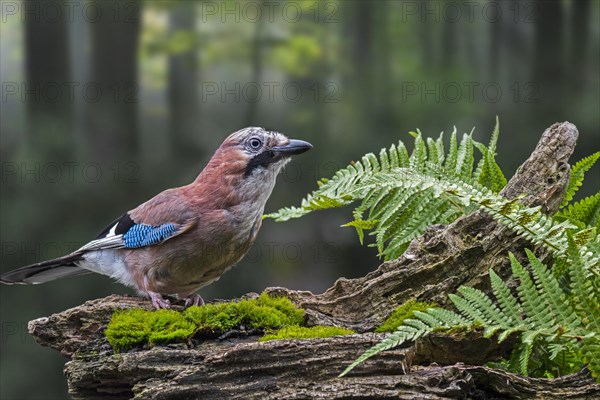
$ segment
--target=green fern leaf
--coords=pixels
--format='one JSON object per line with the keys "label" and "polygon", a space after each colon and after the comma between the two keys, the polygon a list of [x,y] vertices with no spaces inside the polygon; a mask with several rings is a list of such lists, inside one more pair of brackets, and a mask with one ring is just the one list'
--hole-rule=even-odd
{"label": "green fern leaf", "polygon": [[455,174],[460,177],[460,179],[468,181],[472,178],[474,159],[472,134],[464,134],[459,147],[458,152],[456,169]]}
{"label": "green fern leaf", "polygon": [[505,315],[492,301],[485,293],[475,288],[464,286],[458,289],[458,291],[468,303],[477,308],[485,317],[485,323],[493,325],[498,325],[505,328],[510,326],[510,318]]}
{"label": "green fern leaf", "polygon": [[339,376],[344,376],[358,365],[370,358],[384,351],[398,346],[409,341],[413,341],[427,335],[435,330],[442,328],[469,328],[472,324],[461,316],[451,311],[435,307],[429,309],[425,312],[417,311],[413,313],[415,319],[406,319],[400,327],[392,334],[380,342],[363,353],[344,370]]}
{"label": "green fern leaf", "polygon": [[378,222],[377,220],[362,220],[356,219],[340,226],[345,227],[355,227],[356,231],[359,236],[360,243],[363,244],[364,234],[363,230],[369,230],[376,226]]}
{"label": "green fern leaf", "polygon": [[574,233],[573,238],[576,244],[580,247],[596,239],[598,235],[597,234],[597,228],[593,228],[583,229]]}
{"label": "green fern leaf", "polygon": [[449,173],[454,174],[456,170],[458,155],[457,132],[456,127],[454,127],[450,138],[450,142],[449,147],[444,166],[445,170]]}
{"label": "green fern leaf", "polygon": [[437,163],[439,155],[438,154],[438,148],[435,141],[432,138],[428,137],[426,141],[427,141],[427,158],[432,161]]}
{"label": "green fern leaf", "polygon": [[557,328],[556,318],[553,312],[547,308],[544,299],[536,289],[535,285],[529,274],[513,255],[509,254],[513,276],[519,279],[520,283],[517,289],[524,310],[528,318],[536,327],[544,327],[550,330]]}
{"label": "green fern leaf", "polygon": [[482,158],[478,165],[474,176],[478,183],[490,189],[495,193],[497,193],[506,185],[507,181],[499,166],[496,164],[495,159],[498,137],[499,137],[499,120],[496,116],[496,123],[489,143],[487,147],[480,143],[474,141],[474,144],[482,154]]}
{"label": "green fern leaf", "polygon": [[[437,161],[437,165],[443,165],[445,160],[445,149],[443,140],[443,136],[444,132],[441,132],[437,140],[436,141],[437,152],[438,156]],[[434,161],[436,160],[431,160]]]}
{"label": "green fern leaf", "polygon": [[572,301],[585,326],[585,330],[591,332],[600,332],[600,295],[598,289],[599,277],[590,276],[590,270],[581,253],[570,232],[568,234],[568,246],[567,251],[569,263],[569,275],[571,282]]}
{"label": "green fern leaf", "polygon": [[529,362],[533,348],[533,343],[522,342],[519,350],[519,363],[520,373],[524,376],[528,376],[528,368]]}
{"label": "green fern leaf", "polygon": [[576,163],[571,169],[571,174],[565,196],[563,203],[561,204],[561,208],[569,204],[583,182],[584,177],[586,172],[593,167],[593,166],[600,157],[600,151],[586,157]]}
{"label": "green fern leaf", "polygon": [[[343,377],[354,368],[361,363],[374,356],[384,351],[398,346],[406,342],[417,339],[431,332],[431,328],[424,324],[425,328],[423,331],[412,327],[403,325],[398,328],[398,330],[382,341],[369,349],[361,355],[338,376]],[[406,319],[405,323],[410,321]]]}
{"label": "green fern leaf", "polygon": [[516,326],[522,323],[522,316],[523,310],[517,300],[512,294],[510,290],[498,275],[491,269],[489,273],[492,289],[499,305],[503,313],[508,320],[510,326]]}
{"label": "green fern leaf", "polygon": [[499,137],[499,131],[500,127],[499,118],[496,114],[496,121],[495,126],[492,133],[488,147],[490,153],[493,157],[496,153],[497,144]]}
{"label": "green fern leaf", "polygon": [[525,250],[531,267],[538,291],[540,297],[543,297],[545,305],[550,309],[552,313],[562,326],[561,329],[575,330],[582,324],[568,302],[564,293],[560,288],[558,282],[549,269],[545,267],[539,259],[528,249]]}
{"label": "green fern leaf", "polygon": [[594,195],[585,198],[575,203],[568,205],[557,213],[557,219],[562,220],[567,220],[573,223],[579,222],[585,226],[591,226],[600,229],[600,218],[597,217],[600,213],[600,191]]}
{"label": "green fern leaf", "polygon": [[395,168],[404,168],[409,167],[410,163],[410,157],[408,153],[408,151],[405,145],[400,141],[398,145],[396,148],[395,157],[397,161],[393,164],[391,165]]}
{"label": "green fern leaf", "polygon": [[409,166],[412,171],[422,172],[424,168],[425,162],[427,159],[427,151],[425,143],[422,138],[422,133],[418,130],[416,131],[418,132],[415,136],[414,146],[413,151],[410,157],[410,162]]}

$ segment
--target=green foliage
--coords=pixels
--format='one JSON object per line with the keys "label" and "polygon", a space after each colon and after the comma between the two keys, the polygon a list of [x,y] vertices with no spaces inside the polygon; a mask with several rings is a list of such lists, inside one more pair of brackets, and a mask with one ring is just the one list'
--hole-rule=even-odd
{"label": "green foliage", "polygon": [[123,351],[134,347],[184,341],[199,333],[219,334],[234,329],[241,329],[246,328],[264,330],[269,330],[294,325],[302,325],[304,321],[304,310],[295,307],[289,299],[282,297],[272,297],[263,292],[257,299],[245,299],[237,302],[210,304],[189,307],[182,313],[172,310],[156,310],[150,311],[142,309],[119,310],[115,311],[105,331],[108,341],[116,351]]}
{"label": "green foliage", "polygon": [[395,309],[392,313],[380,326],[376,328],[375,332],[381,333],[384,332],[391,332],[395,330],[407,319],[413,317],[415,311],[425,311],[430,308],[435,307],[436,304],[431,302],[421,302],[411,299]]}
{"label": "green foliage", "polygon": [[[526,207],[517,199],[508,200],[497,193],[507,182],[494,159],[499,130],[498,120],[488,146],[474,141],[471,134],[464,134],[459,144],[454,130],[446,151],[441,136],[436,140],[429,138],[425,141],[419,131],[412,133],[415,138],[413,150],[410,155],[402,142],[381,151],[378,158],[371,152],[344,169],[337,171],[333,178],[319,180],[319,189],[308,195],[298,207],[285,208],[266,216],[281,221],[299,217],[313,211],[343,206],[359,200],[361,204],[353,210],[354,219],[343,226],[354,226],[362,244],[365,230],[372,230],[379,253],[387,260],[399,257],[413,239],[422,234],[428,226],[438,223],[448,223],[459,216],[482,208],[495,218],[535,244],[547,247],[557,259],[557,265],[564,261],[567,244],[566,229],[577,229],[573,237],[584,255],[597,237],[597,230],[589,224],[597,225],[599,220],[600,193],[567,207],[554,217],[542,213],[541,207]],[[580,185],[584,175],[598,158],[597,153],[575,164],[567,192],[572,196]],[[478,149],[482,156],[474,169],[473,148]],[[600,275],[600,263],[596,259],[591,272]]]}
{"label": "green foliage", "polygon": [[530,251],[526,250],[531,272],[527,270],[510,254],[512,274],[519,282],[515,296],[499,276],[490,270],[490,277],[494,300],[478,289],[464,286],[458,289],[458,293],[449,296],[458,312],[437,308],[429,308],[425,312],[417,311],[413,313],[415,318],[406,320],[395,332],[378,344],[365,352],[344,371],[343,375],[365,360],[385,350],[419,338],[439,329],[482,327],[485,338],[495,335],[500,343],[512,334],[519,335],[520,344],[515,348],[513,356],[508,366],[527,376],[532,371],[531,364],[532,356],[541,351],[547,353],[545,358],[555,360],[560,357],[570,360],[567,366],[557,370],[559,375],[573,370],[573,363],[578,368],[585,362],[594,376],[600,377],[600,298],[597,291],[598,277],[590,278],[590,270],[571,235],[567,234],[569,271],[569,292],[574,294],[570,297],[561,288],[559,282],[549,269]]}
{"label": "green foliage", "polygon": [[[520,282],[515,295],[495,272],[489,271],[494,300],[475,288],[463,287],[449,297],[458,312],[433,307],[414,310],[409,303],[399,307],[377,331],[396,330],[393,334],[363,354],[344,371],[343,375],[366,359],[387,349],[424,336],[436,330],[446,330],[482,328],[485,337],[496,335],[501,342],[513,334],[521,339],[512,357],[503,364],[513,371],[540,376],[556,376],[578,370],[585,362],[596,377],[600,374],[600,301],[598,297],[600,282],[600,244],[598,233],[600,214],[600,192],[573,204],[569,203],[582,183],[585,174],[600,157],[600,152],[585,158],[573,166],[565,201],[560,212],[553,217],[545,214],[540,206],[530,207],[523,205],[518,198],[509,200],[498,194],[507,182],[494,159],[499,132],[497,123],[488,146],[474,141],[471,134],[465,134],[459,142],[454,130],[448,148],[443,145],[443,137],[423,139],[421,132],[411,133],[415,139],[411,155],[402,142],[381,151],[378,157],[370,153],[336,173],[333,178],[320,180],[318,189],[307,196],[298,207],[285,208],[267,216],[281,221],[299,217],[313,211],[344,206],[360,200],[353,213],[354,219],[343,226],[354,226],[362,244],[365,231],[372,230],[380,254],[388,260],[400,256],[411,241],[433,223],[448,223],[459,216],[481,208],[535,245],[547,247],[554,261],[554,272],[547,268],[531,252],[527,251],[530,273],[511,254],[512,276]],[[479,151],[481,158],[475,166],[474,149]]]}
{"label": "green foliage", "polygon": [[[410,171],[398,178],[392,173],[378,173],[360,181],[349,194],[355,193],[373,195],[372,190],[380,189],[376,196],[383,198],[396,187],[418,188],[410,200],[420,204],[431,193],[436,200],[444,196],[468,209],[475,204],[534,244],[542,245],[549,249],[557,264],[562,266],[561,273],[554,274],[528,251],[528,257],[532,276],[511,256],[513,276],[519,280],[518,297],[514,296],[503,281],[491,270],[490,275],[495,301],[476,289],[464,287],[449,296],[459,313],[437,308],[413,312],[414,318],[406,319],[391,336],[367,351],[345,370],[344,374],[366,359],[382,351],[419,338],[439,329],[470,329],[483,326],[485,336],[498,335],[498,340],[502,341],[512,334],[519,334],[520,342],[506,366],[523,374],[538,373],[542,376],[556,376],[578,370],[585,362],[596,377],[600,372],[600,344],[599,331],[600,301],[598,297],[600,270],[600,245],[595,225],[598,220],[598,194],[569,205],[554,218],[543,213],[540,207],[525,207],[517,199],[507,200],[479,182],[468,181],[435,165],[418,172]],[[580,185],[583,174],[594,163],[588,158],[576,168],[572,178],[579,184],[570,182],[571,196]],[[460,158],[446,158],[451,170],[461,163]],[[396,205],[393,200],[385,205],[392,211]],[[457,144],[451,139],[451,149]],[[388,246],[393,245],[395,237]]]}
{"label": "green foliage", "polygon": [[[424,232],[428,226],[437,223],[449,223],[459,216],[474,211],[478,206],[455,198],[455,186],[475,188],[486,193],[495,194],[506,184],[506,180],[495,160],[495,152],[499,128],[497,123],[488,146],[474,141],[471,133],[463,135],[459,144],[455,129],[451,135],[449,149],[444,148],[443,133],[435,140],[431,138],[423,139],[421,132],[411,133],[414,137],[413,151],[410,155],[402,142],[380,151],[379,158],[371,153],[364,155],[360,161],[351,163],[347,168],[337,171],[333,178],[320,180],[318,189],[304,199],[299,207],[284,208],[275,213],[265,216],[281,221],[299,217],[313,211],[344,206],[360,200],[361,204],[353,211],[354,220],[343,226],[354,226],[362,243],[365,230],[372,230],[379,252],[385,259],[392,259],[401,255],[412,240]],[[475,164],[474,148],[481,152],[481,159]]]}
{"label": "green foliage", "polygon": [[313,36],[298,34],[278,43],[273,50],[273,63],[293,76],[298,77],[303,77],[307,76],[318,62],[322,55],[322,47],[317,38]]}
{"label": "green foliage", "polygon": [[288,339],[298,339],[323,338],[347,335],[357,333],[348,329],[332,326],[321,326],[305,327],[294,325],[282,328],[273,333],[268,334],[259,339],[259,341],[281,340]]}
{"label": "green foliage", "polygon": [[600,152],[596,152],[596,153],[584,158],[571,167],[571,173],[569,182],[563,203],[562,203],[561,207],[565,207],[570,203],[574,196],[583,182],[585,174],[596,162],[600,157]]}

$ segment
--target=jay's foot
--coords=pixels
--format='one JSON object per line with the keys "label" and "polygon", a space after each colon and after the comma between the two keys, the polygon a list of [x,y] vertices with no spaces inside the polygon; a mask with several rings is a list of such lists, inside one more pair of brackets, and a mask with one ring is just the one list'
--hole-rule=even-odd
{"label": "jay's foot", "polygon": [[148,292],[148,294],[155,309],[169,309],[171,305],[169,300],[164,298],[161,294],[153,292]]}
{"label": "jay's foot", "polygon": [[197,294],[189,294],[185,299],[185,308],[186,308],[193,305],[197,306],[200,305],[204,305],[205,303],[201,296]]}

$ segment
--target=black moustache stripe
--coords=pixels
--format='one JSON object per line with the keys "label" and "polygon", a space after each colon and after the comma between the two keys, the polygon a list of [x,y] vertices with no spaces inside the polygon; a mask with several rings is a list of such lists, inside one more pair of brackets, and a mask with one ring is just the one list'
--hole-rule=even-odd
{"label": "black moustache stripe", "polygon": [[275,161],[275,154],[271,151],[265,151],[255,156],[249,161],[247,165],[244,173],[244,177],[249,176],[255,169],[260,168],[265,168],[271,163]]}

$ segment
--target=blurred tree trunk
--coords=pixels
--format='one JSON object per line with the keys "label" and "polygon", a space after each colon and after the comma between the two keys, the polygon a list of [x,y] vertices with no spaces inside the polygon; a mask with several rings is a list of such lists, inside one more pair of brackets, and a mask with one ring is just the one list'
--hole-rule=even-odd
{"label": "blurred tree trunk", "polygon": [[374,9],[371,3],[360,1],[354,3],[354,45],[352,58],[357,69],[357,76],[363,78],[357,80],[362,95],[368,103],[371,98],[371,85],[372,59],[373,53],[372,44],[372,21]]}
{"label": "blurred tree trunk", "polygon": [[[263,27],[262,18],[255,22],[254,23],[254,33],[251,44],[251,51],[250,60],[252,71],[252,75],[249,83],[258,87],[262,87],[262,71],[263,69],[262,54],[263,36],[262,38]],[[253,126],[258,124],[257,119],[258,101],[261,99],[253,92],[249,92],[246,99],[248,101],[245,121],[247,126]],[[261,12],[264,12],[261,0],[258,2],[261,7]]]}
{"label": "blurred tree trunk", "polygon": [[371,73],[374,78],[370,80],[373,86],[371,90],[372,94],[370,101],[373,113],[375,117],[372,121],[375,125],[374,127],[375,131],[384,131],[391,126],[398,126],[400,122],[396,120],[398,114],[394,109],[393,104],[394,88],[391,84],[393,78],[391,62],[392,54],[396,47],[392,41],[389,32],[391,8],[392,3],[388,1],[383,1],[376,6],[373,10],[372,41],[371,45],[373,49],[371,63]]}
{"label": "blurred tree trunk", "polygon": [[493,81],[499,79],[498,73],[500,69],[499,67],[500,61],[500,53],[503,46],[502,40],[505,34],[503,25],[501,20],[494,23],[489,24],[491,30],[490,35],[489,60],[490,76]]}
{"label": "blurred tree trunk", "polygon": [[543,113],[552,119],[561,118],[563,103],[557,100],[562,98],[564,88],[562,84],[565,73],[563,51],[564,24],[562,3],[558,1],[542,1],[538,0],[535,4],[537,5],[537,21],[535,27],[535,54],[531,81],[537,84],[540,89],[539,97],[543,99]]}
{"label": "blurred tree trunk", "polygon": [[40,1],[26,0],[23,4],[23,17],[25,21],[25,45],[26,85],[21,87],[26,104],[28,129],[25,146],[30,150],[39,149],[47,156],[68,156],[72,148],[69,144],[72,139],[72,122],[74,95],[71,91],[68,28],[68,12],[63,4],[56,3],[55,8],[61,12],[56,18],[48,12],[42,12]]}
{"label": "blurred tree trunk", "polygon": [[[417,29],[420,46],[419,52],[420,52],[423,68],[430,70],[435,62],[435,55],[432,31],[433,27],[429,24],[426,24],[422,19],[420,14],[413,17],[417,25]],[[423,0],[420,4],[421,9],[427,10],[430,9],[429,0]]]}
{"label": "blurred tree trunk", "polygon": [[91,81],[86,92],[88,134],[88,150],[97,160],[111,162],[132,158],[138,153],[137,141],[138,119],[137,104],[139,97],[139,85],[137,80],[139,31],[140,33],[141,2],[136,0],[125,2],[96,2],[94,7],[100,11],[95,21],[91,26]]}
{"label": "blurred tree trunk", "polygon": [[457,22],[449,20],[445,17],[442,17],[442,53],[441,66],[444,68],[449,68],[454,66],[456,58],[456,53],[458,49],[457,43],[456,26]]}
{"label": "blurred tree trunk", "polygon": [[571,15],[571,27],[572,31],[571,36],[570,57],[569,57],[571,69],[570,76],[572,80],[571,85],[571,89],[577,93],[581,90],[586,80],[586,68],[588,64],[587,55],[587,49],[589,41],[589,28],[590,0],[579,0],[571,3],[572,10]]}
{"label": "blurred tree trunk", "polygon": [[[199,120],[198,77],[199,69],[198,54],[192,38],[190,47],[179,53],[171,54],[169,58],[168,85],[168,94],[170,114],[169,118],[171,141],[171,150],[178,156],[188,154],[196,150],[193,145],[196,141],[200,128]],[[171,39],[176,38],[180,35],[184,36],[191,35],[195,38],[196,2],[185,1],[177,3],[170,11],[169,18],[169,33]]]}
{"label": "blurred tree trunk", "polygon": [[366,127],[366,121],[372,121],[371,117],[372,106],[370,102],[372,98],[371,78],[373,59],[372,39],[371,35],[373,3],[359,1],[347,1],[340,4],[342,15],[342,35],[348,38],[346,50],[348,60],[353,66],[355,73],[351,76],[347,75],[341,86],[348,90],[353,103],[349,108],[350,112],[347,116],[354,126]]}

